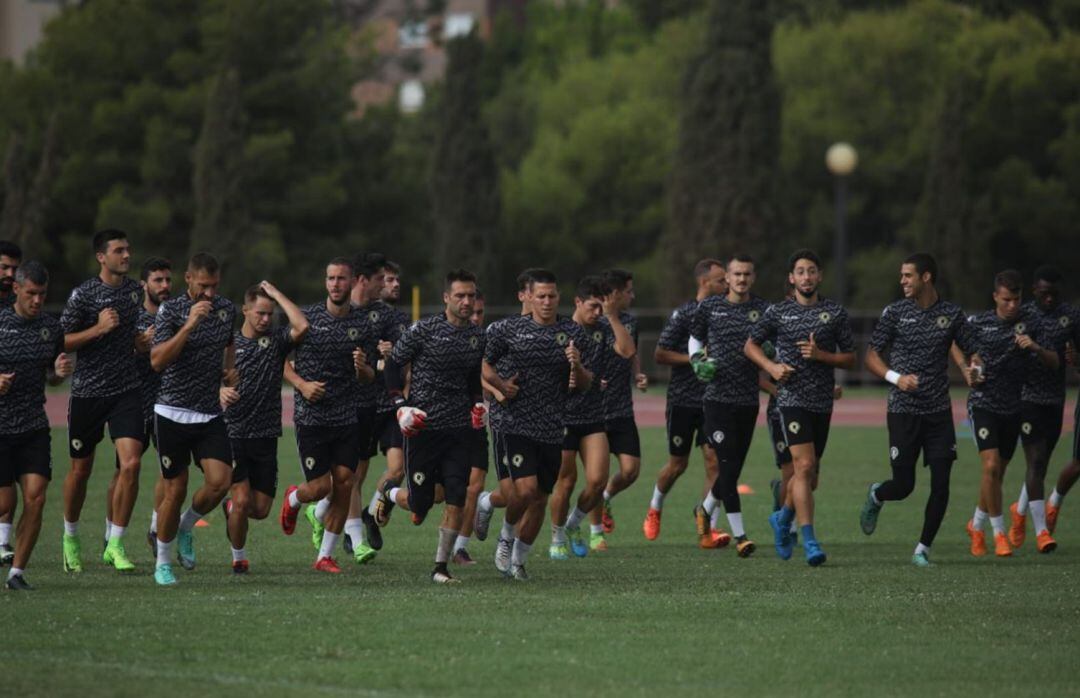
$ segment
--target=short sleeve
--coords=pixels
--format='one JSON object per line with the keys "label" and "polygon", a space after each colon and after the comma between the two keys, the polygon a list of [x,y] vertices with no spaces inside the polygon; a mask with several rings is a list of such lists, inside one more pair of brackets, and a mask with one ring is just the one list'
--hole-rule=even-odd
{"label": "short sleeve", "polygon": [[754,324],[750,333],[750,339],[756,344],[760,345],[775,338],[777,329],[778,306],[772,305],[765,312],[760,322]]}
{"label": "short sleeve", "polygon": [[484,360],[493,365],[505,356],[508,350],[508,345],[503,335],[502,328],[499,324],[492,324],[486,329],[485,337]]}
{"label": "short sleeve", "polygon": [[892,343],[896,335],[896,312],[893,306],[887,306],[883,311],[873,330],[869,343],[869,347],[877,352],[881,352]]}
{"label": "short sleeve", "polygon": [[153,346],[161,344],[174,337],[177,329],[175,325],[176,319],[175,306],[168,302],[161,305],[155,318],[154,327]]}
{"label": "short sleeve", "polygon": [[848,314],[846,309],[841,308],[837,314],[837,351],[840,353],[851,353],[855,351],[854,341]]}
{"label": "short sleeve", "polygon": [[399,366],[403,366],[413,361],[420,352],[423,344],[423,332],[424,324],[417,322],[404,332],[399,339],[394,345],[391,356],[392,361]]}
{"label": "short sleeve", "polygon": [[88,327],[86,320],[87,313],[85,297],[80,288],[76,288],[72,292],[61,314],[60,323],[62,330],[64,334],[70,334],[78,332]]}

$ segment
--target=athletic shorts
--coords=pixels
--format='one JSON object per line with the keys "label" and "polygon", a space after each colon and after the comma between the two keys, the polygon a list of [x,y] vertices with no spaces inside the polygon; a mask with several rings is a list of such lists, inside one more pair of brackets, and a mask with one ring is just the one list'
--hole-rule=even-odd
{"label": "athletic shorts", "polygon": [[252,490],[265,494],[272,498],[276,496],[278,477],[277,437],[266,437],[264,438],[232,438],[231,443],[233,454],[233,468],[232,483],[234,484],[247,480]]}
{"label": "athletic shorts", "polygon": [[790,446],[813,443],[816,457],[819,462],[826,449],[831,420],[831,412],[814,412],[796,407],[778,407],[785,441],[790,450]]}
{"label": "athletic shorts", "polygon": [[713,401],[705,401],[704,406],[704,429],[709,443],[715,452],[720,466],[733,465],[740,470],[744,463],[753,437],[759,406],[755,404],[751,406],[728,405]]}
{"label": "athletic shorts", "polygon": [[978,451],[997,449],[1003,461],[1010,461],[1014,455],[1021,430],[1021,414],[1002,415],[978,408],[969,408],[969,417]]}
{"label": "athletic shorts", "polygon": [[580,443],[583,438],[593,434],[606,432],[605,424],[601,422],[573,425],[565,425],[564,430],[564,437],[562,445],[562,450],[576,452],[580,450]]}
{"label": "athletic shorts", "polygon": [[621,417],[612,419],[606,422],[605,428],[608,438],[610,452],[617,455],[627,455],[640,458],[641,453],[639,433],[633,417]]}
{"label": "athletic shorts", "polygon": [[103,439],[105,426],[108,425],[109,435],[114,442],[121,438],[132,438],[144,443],[145,433],[141,391],[137,388],[120,394],[101,398],[81,397],[71,397],[69,401],[68,427],[68,438],[69,454],[71,458],[85,458],[92,455],[97,444]]}
{"label": "athletic shorts", "polygon": [[[144,436],[142,443],[141,455],[145,455],[152,444],[157,449],[157,441],[156,434],[154,430],[154,416],[152,413],[150,417],[145,419],[143,430]],[[115,454],[114,460],[116,469],[120,470],[120,463],[118,454]]]}
{"label": "athletic shorts", "polygon": [[344,466],[355,473],[358,465],[362,430],[355,424],[332,426],[296,426],[296,437],[301,466],[306,481],[315,480],[331,472],[333,466]]}
{"label": "athletic shorts", "polygon": [[487,473],[489,466],[489,442],[486,428],[478,430],[469,428],[472,433],[470,441],[470,455],[469,464],[470,468],[480,469]]}
{"label": "athletic shorts", "polygon": [[435,502],[435,485],[442,485],[445,493],[445,502],[452,506],[464,506],[472,459],[477,437],[471,427],[439,430],[426,429],[404,440],[404,465],[406,480],[408,484],[410,511],[421,516],[427,512]]}
{"label": "athletic shorts", "polygon": [[666,421],[669,455],[676,456],[688,456],[694,446],[701,446],[708,442],[703,428],[704,424],[704,408],[685,407],[669,405],[666,409]]}
{"label": "athletic shorts", "polygon": [[181,475],[189,466],[193,460],[197,466],[201,467],[201,460],[213,459],[228,464],[233,462],[231,443],[227,433],[224,417],[220,415],[205,423],[189,424],[178,423],[158,414],[155,419],[155,430],[158,442],[159,465],[164,479],[173,479]]}
{"label": "athletic shorts", "polygon": [[1051,405],[1038,404],[1027,402],[1021,402],[1021,428],[1020,437],[1023,445],[1027,446],[1041,444],[1045,444],[1047,457],[1051,454],[1056,446],[1061,435],[1064,409],[1064,405],[1060,403]]}
{"label": "athletic shorts", "polygon": [[783,465],[792,463],[792,459],[790,453],[784,434],[784,430],[778,409],[775,404],[771,403],[766,412],[766,421],[772,445],[772,450],[775,456],[775,463],[777,468],[782,468]]}
{"label": "athletic shorts", "polygon": [[509,459],[506,451],[505,440],[505,434],[491,427],[492,458],[495,465],[495,471],[497,476],[500,481],[510,478],[509,465]]}
{"label": "athletic shorts", "polygon": [[376,430],[377,416],[374,408],[358,410],[358,418],[357,425],[359,450],[358,461],[368,461],[379,452],[380,433]]}
{"label": "athletic shorts", "polygon": [[403,448],[403,437],[396,418],[396,411],[377,413],[372,433],[378,437],[378,448],[384,456],[392,449],[399,449]]}
{"label": "athletic shorts", "polygon": [[50,430],[46,427],[40,429],[13,435],[0,435],[0,487],[8,487],[13,485],[24,475],[32,474],[40,475],[51,481],[51,443]]}
{"label": "athletic shorts", "polygon": [[547,495],[553,491],[561,465],[561,444],[540,442],[523,436],[508,434],[505,437],[505,449],[510,477],[516,480],[532,476],[537,478],[540,489]]}
{"label": "athletic shorts", "polygon": [[924,465],[952,463],[957,458],[955,430],[950,409],[935,413],[922,414],[887,413],[887,425],[889,437],[889,453],[890,461],[894,467],[914,468],[921,454]]}

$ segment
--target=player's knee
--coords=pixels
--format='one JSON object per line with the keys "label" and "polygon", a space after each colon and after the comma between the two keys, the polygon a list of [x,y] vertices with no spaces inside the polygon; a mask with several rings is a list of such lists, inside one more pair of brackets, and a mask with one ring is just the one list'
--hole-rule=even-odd
{"label": "player's knee", "polygon": [[45,506],[46,498],[46,493],[44,488],[33,490],[25,494],[24,499],[25,510],[28,514],[39,515]]}
{"label": "player's knee", "polygon": [[233,490],[230,496],[232,502],[232,506],[234,510],[244,511],[250,518],[256,518],[252,516],[253,505],[252,504],[252,499],[247,491]]}

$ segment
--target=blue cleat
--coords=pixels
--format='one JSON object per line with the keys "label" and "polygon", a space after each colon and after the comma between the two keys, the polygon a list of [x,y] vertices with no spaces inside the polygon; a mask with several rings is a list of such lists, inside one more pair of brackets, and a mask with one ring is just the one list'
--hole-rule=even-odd
{"label": "blue cleat", "polygon": [[783,560],[788,560],[792,557],[793,548],[787,524],[781,522],[780,518],[781,512],[778,510],[769,515],[769,523],[774,533],[774,544],[778,557]]}
{"label": "blue cleat", "polygon": [[155,582],[161,586],[172,586],[177,584],[177,580],[173,573],[171,565],[166,564],[156,566],[154,576]]}
{"label": "blue cleat", "polygon": [[193,570],[196,564],[193,540],[193,534],[191,530],[179,530],[177,535],[178,551],[178,561],[185,570]]}
{"label": "blue cleat", "polygon": [[570,542],[570,549],[574,556],[581,558],[586,557],[589,551],[589,546],[579,526],[573,528],[567,527],[566,531]]}
{"label": "blue cleat", "polygon": [[819,544],[816,540],[808,539],[804,541],[804,548],[806,555],[807,564],[813,567],[821,566],[826,560],[826,556]]}

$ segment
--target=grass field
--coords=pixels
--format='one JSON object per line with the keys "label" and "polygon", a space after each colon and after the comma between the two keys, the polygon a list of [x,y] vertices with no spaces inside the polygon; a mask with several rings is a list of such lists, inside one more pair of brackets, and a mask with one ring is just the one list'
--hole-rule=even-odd
{"label": "grass field", "polygon": [[[155,471],[147,466],[128,548],[141,569],[139,575],[121,578],[96,561],[111,454],[101,450],[82,526],[85,574],[65,577],[60,564],[61,480],[67,469],[62,430],[54,431],[55,472],[43,535],[26,576],[38,589],[28,594],[0,593],[3,693],[10,696],[277,695],[832,695],[1076,695],[1080,685],[1071,667],[1080,643],[1080,503],[1066,508],[1058,531],[1059,551],[1040,557],[1029,544],[1009,560],[970,558],[963,526],[975,502],[977,469],[973,445],[961,439],[951,507],[933,554],[935,568],[920,570],[909,565],[928,485],[924,471],[913,499],[884,509],[877,534],[868,540],[858,529],[857,516],[867,482],[887,474],[883,429],[834,429],[818,499],[818,533],[830,558],[824,567],[810,570],[797,552],[789,563],[776,560],[770,544],[768,483],[775,473],[767,441],[759,433],[743,478],[758,494],[743,498],[747,524],[760,549],[752,559],[738,559],[732,550],[702,551],[695,546],[690,509],[702,483],[698,460],[668,498],[662,538],[648,543],[639,531],[656,472],[665,457],[662,430],[645,429],[642,480],[615,501],[616,528],[607,554],[558,563],[547,560],[547,526],[538,540],[526,585],[502,579],[490,564],[494,538],[471,548],[482,564],[458,572],[465,583],[455,588],[435,587],[428,578],[435,541],[435,525],[414,528],[399,514],[386,531],[387,545],[375,562],[334,577],[313,572],[309,530],[302,518],[295,537],[284,538],[274,520],[254,524],[248,547],[253,567],[248,578],[232,578],[220,513],[197,531],[198,570],[183,573],[176,589],[154,587],[149,550],[142,541]],[[282,443],[282,488],[300,474],[289,434]],[[1006,479],[1010,498],[1020,486],[1019,462]]]}

